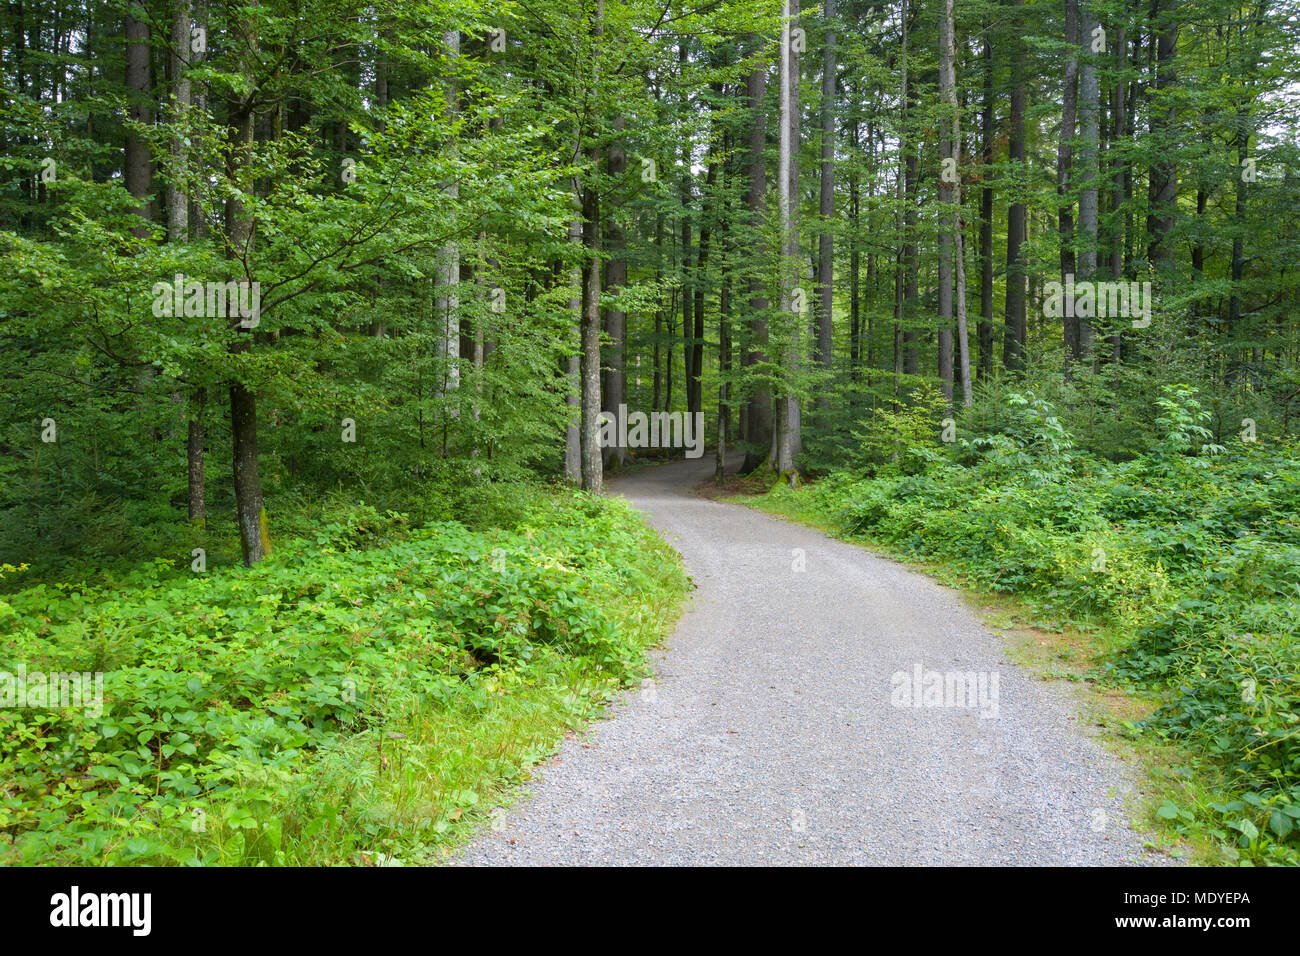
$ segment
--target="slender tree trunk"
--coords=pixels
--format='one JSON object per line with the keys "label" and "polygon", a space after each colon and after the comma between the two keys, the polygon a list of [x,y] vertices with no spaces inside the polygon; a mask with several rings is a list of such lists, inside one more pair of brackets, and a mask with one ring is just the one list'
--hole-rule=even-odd
{"label": "slender tree trunk", "polygon": [[[442,355],[445,361],[444,388],[446,395],[454,392],[459,385],[460,335],[459,306],[460,254],[459,245],[454,240],[446,243],[440,251],[440,265],[435,311],[441,327]],[[454,64],[460,57],[460,31],[450,31],[443,36],[444,51],[449,63]],[[457,109],[457,93],[454,82],[449,78],[446,88],[446,113],[449,122],[454,119]],[[459,198],[458,184],[453,181],[444,186],[446,194],[454,201]]]}
{"label": "slender tree trunk", "polygon": [[[1125,278],[1125,252],[1126,242],[1124,225],[1118,213],[1125,209],[1125,182],[1127,163],[1123,151],[1124,137],[1127,121],[1127,82],[1116,76],[1112,93],[1112,135],[1108,151],[1111,161],[1111,177],[1112,205],[1115,213],[1110,258],[1110,271],[1112,279],[1119,281]],[[1115,65],[1117,73],[1124,68],[1127,52],[1126,29],[1122,26],[1116,31],[1115,46]],[[1122,358],[1122,331],[1116,330],[1110,340],[1112,362],[1119,363]]]}
{"label": "slender tree trunk", "polygon": [[[234,492],[244,565],[251,567],[271,552],[271,544],[259,473],[256,398],[256,393],[241,380],[230,385]],[[254,118],[251,100],[232,99],[228,106],[231,145],[228,161],[228,178],[246,194],[254,189],[252,168],[254,137]],[[253,225],[247,210],[237,197],[231,196],[225,203],[225,226],[228,256],[242,263],[247,278],[253,238]],[[252,350],[255,334],[250,328],[239,333],[237,342],[230,348],[234,353]],[[241,38],[250,55],[256,54],[257,36],[250,28],[248,35]]]}
{"label": "slender tree trunk", "polygon": [[940,142],[941,172],[938,191],[943,217],[952,221],[954,232],[941,228],[938,238],[938,299],[940,324],[938,331],[938,370],[944,397],[951,407],[954,395],[954,364],[952,327],[954,318],[953,299],[953,250],[957,220],[954,198],[960,168],[959,141],[956,137],[957,109],[955,84],[952,0],[944,0],[939,23],[939,83],[941,99],[951,114],[946,121],[941,121]]}
{"label": "slender tree trunk", "polygon": [[206,523],[204,468],[205,464],[204,451],[205,434],[204,415],[208,392],[202,387],[193,392],[193,408],[188,422],[187,449],[188,518],[193,523],[203,527]]}
{"label": "slender tree trunk", "polygon": [[1004,366],[1010,371],[1020,371],[1025,365],[1027,336],[1026,313],[1026,265],[1022,246],[1027,240],[1027,210],[1021,196],[1027,187],[1023,180],[1026,175],[1025,120],[1027,90],[1026,86],[1025,45],[1018,37],[1023,25],[1024,0],[1012,0],[1011,7],[1014,12],[1010,29],[1014,38],[1011,51],[1012,77],[1009,146],[1009,159],[1014,164],[1017,181],[1015,201],[1009,204],[1007,218],[1007,267],[1003,348]]}
{"label": "slender tree trunk", "polygon": [[[945,201],[952,203],[951,222],[951,244],[955,252],[956,266],[958,378],[962,390],[963,404],[968,407],[972,404],[971,373],[966,308],[964,254],[961,209],[962,200],[960,167],[961,145],[960,111],[957,100],[955,72],[955,45],[954,0],[944,0],[944,14],[941,21],[940,42],[940,85],[950,116],[951,131],[945,153],[953,158],[959,171],[955,184],[940,183],[947,187]],[[948,343],[948,400],[952,402],[952,339]],[[940,316],[944,316],[943,275],[943,249],[941,244],[940,274]],[[951,274],[949,278],[948,315],[944,317],[945,325],[951,316],[952,304]]]}
{"label": "slender tree trunk", "polygon": [[[171,74],[171,101],[170,115],[173,124],[177,124],[185,118],[191,101],[191,86],[188,75],[188,67],[190,40],[190,13],[189,0],[172,0],[172,14],[169,49],[169,58]],[[171,157],[173,169],[168,179],[166,194],[168,240],[172,242],[188,239],[189,200],[182,186],[186,161],[185,137],[176,131],[171,138]]]}
{"label": "slender tree trunk", "polygon": [[[832,225],[835,213],[834,195],[835,185],[834,147],[835,141],[836,67],[835,0],[824,0],[824,15],[827,22],[823,47],[822,68],[821,135],[821,176],[819,202],[820,226],[817,275],[818,287],[817,358],[824,372],[829,376],[833,362],[833,278],[834,258]],[[824,389],[817,403],[819,410],[826,411],[830,406],[829,390]]]}
{"label": "slender tree trunk", "polygon": [[895,265],[894,330],[893,352],[894,362],[894,397],[896,401],[901,397],[902,377],[905,371],[904,355],[907,338],[904,328],[907,302],[907,280],[905,274],[908,263],[908,242],[910,234],[909,197],[906,169],[909,164],[908,133],[909,79],[908,49],[909,31],[908,0],[901,0],[900,108],[901,114],[898,141],[898,172],[896,176],[896,192],[898,251]]}
{"label": "slender tree trunk", "polygon": [[1152,0],[1151,26],[1156,42],[1156,76],[1150,107],[1150,133],[1154,159],[1149,168],[1148,219],[1148,259],[1159,273],[1166,271],[1173,266],[1173,248],[1166,238],[1174,228],[1177,193],[1177,178],[1172,141],[1176,112],[1170,95],[1177,82],[1176,60],[1179,19],[1176,0]]}
{"label": "slender tree trunk", "polygon": [[[600,204],[599,193],[593,176],[581,193],[585,259],[581,311],[581,477],[583,490],[596,494],[603,490],[603,472],[600,445],[600,413],[601,405],[600,382],[600,335],[601,329],[599,304],[601,271],[600,248]],[[597,0],[594,20],[592,24],[593,60],[599,62],[599,44],[603,29],[603,0]],[[601,157],[599,149],[593,146],[588,153],[592,172],[599,168]],[[592,88],[598,87],[600,79],[598,72],[592,77]]]}
{"label": "slender tree trunk", "polygon": [[[688,383],[688,413],[693,414],[702,412],[703,402],[702,372],[705,336],[705,292],[708,262],[713,229],[713,209],[717,167],[714,135],[716,131],[710,128],[710,141],[705,160],[707,169],[702,206],[700,235],[695,266],[693,318],[694,324],[691,339],[691,377]],[[716,86],[714,92],[721,96],[721,86]]]}
{"label": "slender tree trunk", "polygon": [[[720,224],[722,232],[720,239],[720,270],[721,278],[719,298],[719,376],[715,471],[715,479],[720,485],[725,477],[726,463],[726,446],[731,434],[732,348],[730,327],[731,309],[731,272],[732,262],[731,213],[727,197],[731,194],[731,176],[724,172]],[[724,154],[729,157],[732,153],[731,135],[727,134],[724,140]]]}
{"label": "slender tree trunk", "polygon": [[854,382],[858,379],[861,360],[861,256],[859,244],[860,216],[860,175],[857,160],[860,149],[860,125],[856,97],[857,89],[855,84],[851,89],[850,97],[854,103],[853,112],[853,121],[850,132],[853,159],[849,173],[849,218],[851,231],[849,245],[849,284],[850,328],[849,340],[850,358],[850,377]]}
{"label": "slender tree trunk", "polygon": [[[1079,152],[1081,181],[1079,200],[1079,222],[1081,233],[1081,246],[1079,256],[1079,271],[1081,282],[1095,281],[1097,274],[1099,199],[1099,128],[1100,91],[1096,56],[1091,50],[1093,30],[1097,25],[1090,0],[1083,0],[1080,5],[1081,56],[1082,60],[1079,77],[1079,112],[1081,139]],[[1086,317],[1078,317],[1078,358],[1085,361],[1089,356],[1094,335],[1093,324]]]}
{"label": "slender tree trunk", "polygon": [[[611,308],[606,311],[605,324],[609,344],[604,383],[603,410],[616,415],[620,404],[626,403],[625,384],[626,312],[618,308]],[[606,244],[610,254],[606,267],[606,289],[615,293],[627,284],[626,235],[623,226],[617,215],[610,215],[606,222]],[[620,141],[610,148],[607,167],[610,177],[617,183],[626,172],[626,154]],[[626,448],[617,444],[603,450],[605,468],[620,469],[626,464]],[[622,116],[615,118],[615,128],[620,131],[625,124]]]}
{"label": "slender tree trunk", "polygon": [[[568,391],[566,400],[570,417],[566,433],[565,480],[575,485],[580,485],[582,480],[582,464],[580,423],[581,409],[581,385],[580,358],[582,338],[582,299],[580,293],[569,298],[568,305],[572,326],[572,338],[577,344],[577,351],[568,357],[567,373]],[[581,218],[576,218],[570,223],[569,242],[575,246],[581,247],[583,243],[583,224]],[[583,273],[580,265],[575,265],[570,274],[570,287],[576,291],[583,287]],[[575,203],[581,208],[575,193]]]}
{"label": "slender tree trunk", "polygon": [[[765,149],[766,143],[766,117],[763,107],[767,79],[766,66],[758,66],[747,78],[746,90],[751,116],[749,135],[747,206],[751,226],[756,229],[762,224],[767,186]],[[751,384],[746,412],[744,439],[750,445],[741,469],[748,473],[761,465],[764,457],[753,449],[767,445],[772,440],[773,412],[771,390],[765,383]],[[742,367],[749,369],[766,360],[768,340],[768,325],[766,315],[771,304],[764,293],[764,283],[761,275],[750,278],[749,301],[748,344],[741,357]]]}
{"label": "slender tree trunk", "polygon": [[[149,105],[151,90],[151,59],[149,43],[149,23],[128,12],[125,17],[126,57],[125,81],[128,99],[128,118],[135,123],[148,124],[152,121],[152,111]],[[129,194],[142,201],[136,212],[145,220],[151,219],[149,204],[146,200],[152,188],[150,153],[146,142],[138,133],[128,130],[125,136],[124,165],[124,181]],[[147,238],[149,230],[145,223],[131,230],[137,238]]]}
{"label": "slender tree trunk", "polygon": [[[582,289],[581,324],[581,480],[583,489],[595,493],[603,490],[603,473],[600,446],[600,317],[599,306],[601,265],[599,255],[600,232],[598,196],[594,185],[589,184],[583,193],[583,242],[587,252]],[[593,150],[593,167],[598,158]]]}
{"label": "slender tree trunk", "polygon": [[[1065,40],[1068,50],[1064,84],[1064,99],[1061,128],[1058,143],[1057,166],[1058,225],[1060,243],[1060,268],[1063,283],[1076,273],[1070,176],[1072,168],[1078,94],[1079,57],[1079,0],[1065,0]],[[1079,331],[1078,320],[1070,309],[1068,314],[1063,313],[1062,323],[1067,359],[1077,361],[1080,356]]]}
{"label": "slender tree trunk", "polygon": [[[659,300],[654,315],[655,320],[653,348],[653,389],[651,411],[666,407],[661,404],[663,379],[661,368],[663,325],[663,315],[662,300]],[[655,274],[656,288],[662,288],[663,274],[662,260],[663,250],[664,216],[660,211],[656,217],[655,240]]]}
{"label": "slender tree trunk", "polygon": [[[695,300],[693,293],[693,274],[691,264],[691,208],[692,190],[691,184],[693,152],[690,137],[684,137],[682,144],[682,171],[679,185],[681,213],[680,231],[681,243],[681,304],[683,359],[687,409],[690,411],[695,374],[692,363],[695,354],[692,341],[694,329],[693,308]],[[684,80],[688,58],[687,40],[684,36],[679,42],[679,71],[682,78],[683,89],[681,106],[684,114],[690,111],[690,103]]]}
{"label": "slender tree trunk", "polygon": [[[782,242],[782,313],[788,318],[794,311],[794,290],[802,269],[797,222],[799,115],[799,58],[792,41],[792,28],[798,20],[798,0],[784,0],[784,22],[781,49],[781,120],[780,167],[778,183]],[[784,349],[784,371],[787,378],[778,401],[771,460],[775,472],[793,486],[798,484],[799,476],[795,461],[801,450],[800,405],[793,391],[800,364],[799,346],[804,330],[802,317],[796,316]]]}
{"label": "slender tree trunk", "polygon": [[990,23],[986,20],[984,26],[983,64],[984,70],[981,128],[982,185],[980,193],[980,214],[979,247],[981,276],[980,281],[980,294],[981,308],[978,328],[979,378],[984,381],[992,377],[994,365],[993,304],[994,290],[993,247],[993,191],[991,182],[995,134],[993,98],[994,82],[994,63]]}

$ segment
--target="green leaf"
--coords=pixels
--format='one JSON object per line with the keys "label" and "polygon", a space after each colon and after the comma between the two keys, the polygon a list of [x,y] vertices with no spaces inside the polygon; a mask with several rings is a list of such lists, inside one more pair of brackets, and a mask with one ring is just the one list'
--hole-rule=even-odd
{"label": "green leaf", "polygon": [[1269,827],[1280,840],[1285,840],[1294,828],[1290,818],[1278,810],[1274,810],[1270,816]]}

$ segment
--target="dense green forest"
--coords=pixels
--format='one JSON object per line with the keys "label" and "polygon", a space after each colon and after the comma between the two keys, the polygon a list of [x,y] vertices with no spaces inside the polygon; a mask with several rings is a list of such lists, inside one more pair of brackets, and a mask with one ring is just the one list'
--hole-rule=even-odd
{"label": "dense green forest", "polygon": [[[1164,827],[1213,843],[1224,862],[1300,862],[1300,5],[1291,0],[830,0],[800,9],[799,0],[529,0],[13,0],[0,7],[0,401],[0,668],[105,672],[104,712],[0,708],[0,862],[304,863],[419,857],[483,816],[476,808],[617,688],[643,675],[643,651],[669,628],[688,585],[673,553],[604,487],[605,476],[707,441],[719,477],[735,465],[839,529],[914,557],[949,562],[979,586],[1020,596],[1044,617],[1108,635],[1100,679],[1157,696],[1159,705],[1132,733],[1183,749],[1194,782],[1158,811]],[[659,442],[603,425],[638,413],[683,426]],[[384,740],[419,741],[389,762]]]}

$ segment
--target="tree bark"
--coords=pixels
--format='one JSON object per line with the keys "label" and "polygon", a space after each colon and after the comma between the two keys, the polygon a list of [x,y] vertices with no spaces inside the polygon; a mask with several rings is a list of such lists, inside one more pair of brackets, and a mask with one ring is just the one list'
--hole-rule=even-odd
{"label": "tree bark", "polygon": [[[962,236],[960,159],[961,147],[960,111],[957,100],[955,73],[955,43],[954,0],[944,0],[944,15],[941,21],[940,56],[940,85],[950,114],[951,134],[944,134],[948,140],[948,150],[944,152],[957,160],[958,174],[956,184],[940,184],[948,186],[946,201],[952,204],[951,221],[951,245],[955,251],[956,263],[957,326],[958,374],[964,405],[968,407],[972,404],[971,376],[966,308],[964,256],[964,245]],[[943,249],[941,245],[940,276],[940,307],[943,315]],[[949,277],[948,310],[951,318],[952,302],[951,274]],[[952,401],[951,367],[948,369],[948,400]],[[952,340],[948,342],[949,363],[952,359]]]}
{"label": "tree bark", "polygon": [[[243,561],[249,568],[271,552],[271,544],[267,516],[264,507],[258,460],[256,394],[245,382],[237,381],[230,384],[234,490]],[[251,193],[254,187],[252,176],[254,117],[252,99],[231,99],[228,104],[231,146],[228,161],[228,179],[244,193]],[[253,224],[244,205],[235,195],[226,200],[224,214],[228,257],[242,263],[245,279],[251,281],[249,266],[253,236]],[[256,334],[250,329],[243,329],[231,349],[235,352],[250,351]],[[250,53],[257,48],[257,35],[251,30],[243,39]]]}
{"label": "tree bark", "polygon": [[[460,246],[454,241],[449,241],[441,248],[439,258],[438,287],[434,305],[435,314],[440,325],[440,339],[442,343],[442,356],[445,362],[442,394],[450,394],[458,388],[460,375],[459,361],[460,357],[459,287],[460,275]],[[444,52],[449,62],[454,63],[460,56],[460,31],[450,31],[443,36]],[[449,77],[446,86],[446,114],[449,123],[454,119],[457,109],[457,93],[454,81]],[[454,181],[445,185],[444,190],[453,202],[459,198],[458,184]]]}
{"label": "tree bark", "polygon": [[[833,279],[834,258],[832,225],[835,213],[834,194],[835,172],[834,155],[836,79],[836,35],[835,30],[836,0],[825,0],[824,15],[827,22],[822,57],[821,154],[819,209],[820,223],[818,262],[817,358],[827,377],[831,373],[833,361]],[[824,388],[817,404],[821,411],[829,410],[830,405],[829,390]]]}
{"label": "tree bark", "polygon": [[1176,56],[1179,26],[1176,0],[1152,0],[1151,24],[1156,46],[1156,75],[1150,106],[1150,136],[1155,158],[1149,168],[1148,217],[1148,259],[1158,272],[1167,270],[1173,266],[1173,248],[1166,238],[1174,228],[1177,191],[1177,176],[1171,139],[1176,113],[1169,95],[1177,82]]}
{"label": "tree bark", "polygon": [[[597,494],[603,490],[603,471],[600,445],[601,369],[600,334],[601,328],[599,304],[601,272],[600,245],[600,198],[594,174],[600,165],[601,155],[598,147],[590,146],[588,159],[593,176],[581,192],[583,240],[585,249],[581,312],[581,408],[580,427],[581,477],[583,490]],[[597,0],[591,34],[593,63],[599,64],[599,43],[603,30],[603,0]],[[598,64],[593,71],[592,84],[594,89],[600,81]]]}
{"label": "tree bark", "polygon": [[[1076,269],[1073,229],[1072,201],[1070,197],[1070,179],[1072,167],[1078,96],[1079,46],[1079,0],[1065,0],[1065,40],[1068,50],[1064,82],[1062,120],[1058,143],[1057,167],[1058,226],[1060,246],[1059,260],[1062,282],[1066,282],[1066,276],[1074,276]],[[1080,356],[1078,319],[1070,315],[1063,314],[1062,327],[1067,359],[1077,361]]]}
{"label": "tree bark", "polygon": [[[952,326],[954,318],[953,299],[953,249],[956,234],[941,228],[938,238],[938,299],[940,324],[938,332],[938,370],[944,396],[951,407],[954,394],[954,375]],[[941,99],[952,114],[940,126],[940,158],[960,170],[959,144],[954,128],[958,117],[955,86],[952,0],[944,0],[939,25],[939,83]],[[954,185],[949,178],[950,169],[944,169],[942,162],[938,191],[943,217],[951,219],[955,230]]]}
{"label": "tree bark", "polygon": [[[577,343],[577,351],[568,357],[566,375],[568,390],[566,398],[570,418],[566,431],[565,480],[575,485],[580,485],[582,480],[582,465],[580,419],[581,415],[581,381],[580,360],[582,337],[582,299],[580,293],[569,298],[568,306],[572,324],[572,339]],[[581,247],[583,240],[583,224],[581,218],[576,218],[570,222],[569,241],[575,246]],[[575,265],[570,276],[570,287],[578,291],[584,285],[581,265]],[[581,210],[581,204],[575,195],[574,201]]]}
{"label": "tree bark", "polygon": [[[1005,367],[1010,371],[1019,371],[1024,368],[1026,356],[1026,269],[1022,246],[1027,238],[1027,210],[1024,201],[1015,201],[1008,205],[1007,224],[1006,284],[1003,355]],[[1026,172],[1025,128],[1026,90],[1025,46],[1019,35],[1022,25],[1023,0],[1012,0],[1013,17],[1009,28],[1014,38],[1011,51],[1012,77],[1009,143],[1009,158],[1015,166],[1017,179],[1023,179]],[[1023,193],[1026,183],[1018,182],[1015,187],[1017,193]]]}
{"label": "tree bark", "polygon": [[[619,405],[625,403],[625,359],[627,316],[622,309],[612,307],[606,311],[605,328],[609,341],[603,391],[603,407],[606,412],[617,414]],[[605,289],[615,292],[627,284],[626,238],[624,228],[615,214],[607,218],[606,227],[606,244],[610,254],[606,267]],[[610,147],[606,170],[616,182],[626,173],[626,154],[620,141]],[[621,444],[603,449],[604,468],[619,469],[625,466],[627,451]],[[625,120],[620,116],[615,119],[615,129],[622,130]]]}
{"label": "tree bark", "polygon": [[[781,273],[782,311],[786,317],[793,313],[793,292],[799,276],[803,271],[796,220],[798,190],[799,94],[799,56],[792,46],[792,29],[799,15],[798,0],[784,0],[784,20],[781,49],[781,129],[779,181],[778,185],[782,242],[782,268]],[[799,475],[795,462],[801,450],[800,405],[793,390],[800,364],[799,343],[803,333],[802,317],[796,317],[784,351],[784,371],[787,378],[778,402],[771,459],[773,469],[792,486],[799,484]]]}
{"label": "tree bark", "polygon": [[[191,86],[188,75],[190,39],[190,0],[172,0],[172,14],[169,53],[171,76],[171,120],[174,125],[184,120],[191,102]],[[177,130],[171,138],[172,173],[168,180],[166,194],[168,242],[184,241],[189,236],[189,199],[182,187],[186,162],[185,137]]]}
{"label": "tree bark", "polygon": [[[747,77],[746,90],[751,116],[749,135],[747,207],[752,228],[757,229],[762,225],[767,185],[765,149],[766,143],[766,117],[763,107],[767,78],[766,67],[758,66]],[[765,384],[752,384],[746,409],[744,438],[749,447],[742,465],[742,471],[749,472],[763,464],[764,456],[753,449],[769,445],[772,436],[773,414],[771,389]],[[768,342],[768,325],[766,315],[771,303],[765,295],[762,276],[754,276],[750,278],[749,296],[750,318],[748,322],[748,345],[741,357],[742,367],[749,369],[765,361]]]}
{"label": "tree bark", "polygon": [[993,79],[994,62],[992,42],[992,25],[986,20],[984,24],[984,42],[982,55],[984,70],[981,128],[982,185],[980,193],[980,227],[979,231],[980,281],[980,320],[978,325],[979,377],[981,381],[992,377],[994,364],[993,308],[994,286],[993,249],[993,192],[991,178],[996,130],[994,120],[993,93],[994,86]]}
{"label": "tree bark", "polygon": [[200,526],[206,526],[206,516],[204,470],[205,462],[204,453],[205,431],[203,415],[207,399],[207,391],[202,387],[193,392],[194,406],[189,418],[187,433],[187,486],[188,517],[191,522]]}
{"label": "tree bark", "polygon": [[[1097,269],[1099,150],[1099,80],[1095,54],[1091,53],[1092,33],[1097,23],[1088,0],[1080,2],[1080,32],[1082,61],[1079,76],[1079,114],[1081,137],[1079,153],[1081,181],[1079,200],[1079,222],[1081,234],[1079,257],[1080,282],[1096,281]],[[1084,361],[1090,355],[1094,332],[1092,323],[1081,317],[1078,321],[1078,349],[1075,357]]]}
{"label": "tree bark", "polygon": [[[125,78],[128,100],[128,118],[135,123],[147,124],[152,121],[152,111],[149,105],[151,89],[151,60],[149,42],[149,24],[128,12],[125,17],[126,59]],[[152,189],[150,152],[145,141],[138,133],[128,130],[125,136],[124,161],[124,182],[129,194],[142,201],[136,212],[145,220],[151,219],[149,203],[145,201]],[[147,238],[149,231],[146,223],[132,228],[132,233],[138,238]]]}

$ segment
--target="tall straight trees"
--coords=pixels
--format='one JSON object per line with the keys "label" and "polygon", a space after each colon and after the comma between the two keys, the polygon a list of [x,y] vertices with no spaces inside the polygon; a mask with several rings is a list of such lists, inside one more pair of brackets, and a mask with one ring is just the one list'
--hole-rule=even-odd
{"label": "tall straight trees", "polygon": [[800,405],[796,392],[803,332],[802,304],[806,298],[796,284],[803,270],[797,224],[799,116],[799,53],[796,47],[796,24],[799,14],[798,0],[783,0],[783,20],[780,56],[780,129],[778,187],[779,218],[781,239],[781,307],[783,322],[793,322],[785,337],[783,360],[784,380],[776,406],[773,442],[770,458],[771,466],[783,480],[795,486],[799,479],[795,460],[801,451]]}
{"label": "tall straight trees", "polygon": [[[835,212],[836,59],[836,0],[825,0],[824,11],[826,26],[823,37],[821,108],[821,130],[819,216],[817,338],[817,358],[824,372],[830,375],[833,359],[833,300],[834,244],[832,223]],[[830,404],[829,393],[824,391],[818,402],[819,409],[828,409]]]}
{"label": "tall straight trees", "polygon": [[[767,194],[766,141],[766,113],[764,105],[768,66],[759,62],[746,78],[746,98],[750,113],[749,138],[748,142],[746,207],[750,226],[756,233],[763,221]],[[747,473],[763,463],[763,456],[755,449],[770,445],[773,411],[771,390],[764,380],[749,382],[749,397],[745,412],[744,438],[749,447],[742,468]],[[742,367],[752,372],[760,363],[765,363],[768,340],[767,312],[771,305],[765,293],[765,282],[762,276],[752,273],[749,282],[749,300],[748,343],[741,357]]]}
{"label": "tall straight trees", "polygon": [[1026,163],[1025,118],[1027,91],[1026,48],[1020,36],[1025,0],[1010,0],[1011,20],[1009,28],[1013,40],[1010,45],[1011,85],[1008,151],[1011,164],[1012,194],[1007,213],[1006,289],[1005,299],[1003,357],[1006,369],[1016,371],[1023,369],[1026,359],[1027,326],[1026,317],[1026,266],[1024,245],[1027,238],[1027,209],[1025,194],[1028,188]]}
{"label": "tall straight trees", "polygon": [[[961,176],[960,172],[961,144],[960,113],[956,94],[954,0],[944,0],[944,12],[940,22],[940,88],[949,117],[943,131],[942,155],[952,163],[941,177],[941,200],[951,206],[949,241],[944,242],[944,232],[940,233],[940,306],[942,331],[950,328],[953,306],[952,257],[956,260],[956,294],[957,302],[956,327],[958,358],[957,375],[962,392],[963,406],[972,405],[971,372],[966,310],[964,255],[961,209]],[[945,394],[950,404],[953,400],[952,361],[952,338],[948,342],[948,362]],[[944,371],[941,340],[941,376]]]}

